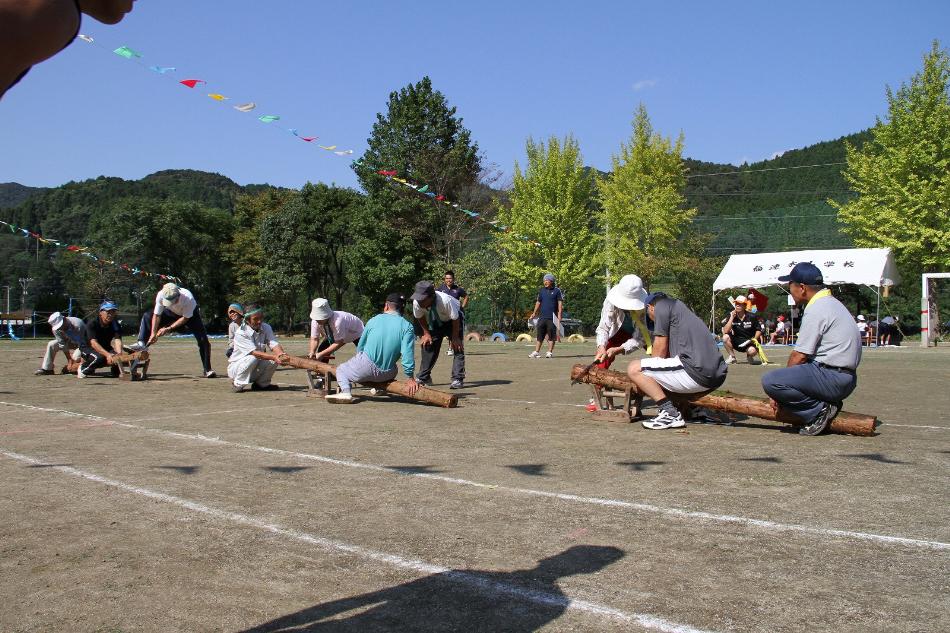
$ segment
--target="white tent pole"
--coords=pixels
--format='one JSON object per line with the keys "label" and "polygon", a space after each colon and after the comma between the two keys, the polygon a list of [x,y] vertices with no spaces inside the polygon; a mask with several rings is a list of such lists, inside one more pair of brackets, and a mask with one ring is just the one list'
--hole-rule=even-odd
{"label": "white tent pole", "polygon": [[927,274],[922,274],[921,317],[921,347],[929,347],[930,328],[929,281]]}
{"label": "white tent pole", "polygon": [[711,332],[715,333],[714,320],[715,322],[715,305],[716,291],[714,290],[712,294],[710,319],[709,323]]}
{"label": "white tent pole", "polygon": [[877,330],[875,334],[876,340],[879,347],[880,345],[880,333],[881,329],[880,308],[880,301],[881,295],[880,284],[877,290],[877,306],[876,310]]}

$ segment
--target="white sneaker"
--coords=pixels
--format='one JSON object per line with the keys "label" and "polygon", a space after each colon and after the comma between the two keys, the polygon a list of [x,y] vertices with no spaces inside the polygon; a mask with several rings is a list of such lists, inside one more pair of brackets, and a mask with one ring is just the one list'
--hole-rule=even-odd
{"label": "white sneaker", "polygon": [[204,376],[206,378],[216,378],[217,376],[216,372],[212,370],[210,370],[206,372],[205,371]]}
{"label": "white sneaker", "polygon": [[729,355],[726,359],[726,364],[733,364],[737,363],[737,358],[733,355]]}
{"label": "white sneaker", "polygon": [[452,349],[448,349],[446,353],[446,356],[454,356],[454,353]]}
{"label": "white sneaker", "polygon": [[540,356],[539,352],[535,351],[529,355],[529,358],[540,358]]}
{"label": "white sneaker", "polygon": [[126,347],[132,352],[141,351],[147,349],[148,346],[142,341],[136,341],[136,342]]}
{"label": "white sneaker", "polygon": [[661,430],[671,428],[677,428],[685,426],[685,421],[678,411],[675,416],[670,414],[663,410],[660,410],[659,414],[653,418],[642,422],[642,426],[648,429],[657,430]]}
{"label": "white sneaker", "polygon": [[325,398],[328,402],[342,404],[350,404],[356,401],[354,399],[350,392],[338,392],[340,393],[330,394],[326,395]]}
{"label": "white sneaker", "polygon": [[547,359],[553,358],[553,353],[549,351],[545,354],[545,358],[549,358]]}

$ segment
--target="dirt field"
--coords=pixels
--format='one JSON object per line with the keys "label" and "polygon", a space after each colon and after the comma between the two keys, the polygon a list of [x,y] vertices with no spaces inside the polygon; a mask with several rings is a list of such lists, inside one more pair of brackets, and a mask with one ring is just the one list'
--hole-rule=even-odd
{"label": "dirt field", "polygon": [[[0,342],[0,631],[755,631],[945,631],[950,629],[950,349],[899,348],[867,351],[848,410],[877,414],[883,422],[878,437],[801,437],[779,425],[751,420],[732,426],[689,425],[684,432],[649,431],[636,424],[594,422],[584,410],[589,388],[569,385],[569,367],[590,357],[593,345],[561,345],[555,359],[528,360],[524,345],[469,345],[468,382],[458,409],[446,410],[380,397],[345,407],[306,397],[302,370],[278,371],[279,392],[231,394],[228,381],[203,379],[193,341],[163,341],[154,352],[150,381],[126,384],[107,377],[34,376],[43,342]],[[758,395],[761,367],[733,365],[725,388]],[[441,358],[434,375],[437,387],[447,388],[451,359]],[[224,375],[223,344],[214,342],[215,368]],[[284,342],[291,353],[305,353],[300,338]],[[788,351],[770,348],[770,357],[784,364]]]}

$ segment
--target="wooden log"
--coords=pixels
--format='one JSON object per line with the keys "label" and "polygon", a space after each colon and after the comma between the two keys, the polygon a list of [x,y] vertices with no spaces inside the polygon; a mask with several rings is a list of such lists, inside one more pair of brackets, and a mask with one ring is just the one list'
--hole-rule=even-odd
{"label": "wooden log", "polygon": [[[729,413],[739,414],[801,426],[801,420],[780,408],[777,414],[772,408],[768,399],[731,393],[727,391],[716,391],[707,393],[689,394],[668,394],[677,405],[691,404]],[[620,372],[577,364],[571,369],[571,379],[576,382],[583,382],[613,389],[624,389],[631,388],[638,394],[637,388],[626,374]],[[878,423],[876,417],[863,414],[841,411],[830,425],[830,432],[863,436],[872,436]]]}
{"label": "wooden log", "polygon": [[148,350],[141,350],[128,353],[113,354],[113,360],[112,364],[129,363],[134,361],[143,362],[149,360],[149,354]]}
{"label": "wooden log", "polygon": [[[411,399],[448,408],[457,408],[458,397],[456,394],[448,394],[431,388],[420,386],[414,395],[410,395],[408,385],[403,381],[392,380],[387,382],[379,383],[360,383],[366,386]],[[285,354],[281,360],[291,367],[336,375],[336,366],[326,363],[303,357],[294,356]]]}

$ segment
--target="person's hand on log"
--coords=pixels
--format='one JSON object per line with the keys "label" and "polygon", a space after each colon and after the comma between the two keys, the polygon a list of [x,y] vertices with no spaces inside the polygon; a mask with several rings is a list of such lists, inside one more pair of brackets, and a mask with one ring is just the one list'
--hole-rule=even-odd
{"label": "person's hand on log", "polygon": [[420,386],[418,382],[413,378],[409,378],[406,382],[407,389],[410,396],[414,396],[417,392]]}
{"label": "person's hand on log", "polygon": [[114,356],[112,353],[106,352],[105,357],[106,362],[109,366],[110,365],[114,364]]}
{"label": "person's hand on log", "polygon": [[432,338],[430,333],[427,331],[425,331],[420,339],[420,343],[423,348],[428,348],[432,343]]}
{"label": "person's hand on log", "polygon": [[453,337],[450,342],[452,350],[456,353],[464,353],[463,343],[462,339],[458,337]]}
{"label": "person's hand on log", "polygon": [[780,407],[778,403],[773,399],[769,397],[769,405],[772,409],[773,413],[777,415]]}
{"label": "person's hand on log", "polygon": [[607,351],[605,346],[598,346],[595,355],[595,362],[603,362],[607,357]]}
{"label": "person's hand on log", "polygon": [[286,353],[281,353],[276,356],[276,361],[278,365],[285,366],[289,364],[289,355]]}

